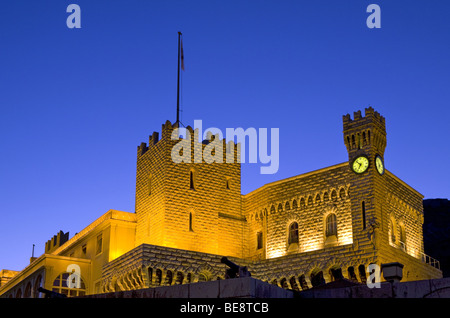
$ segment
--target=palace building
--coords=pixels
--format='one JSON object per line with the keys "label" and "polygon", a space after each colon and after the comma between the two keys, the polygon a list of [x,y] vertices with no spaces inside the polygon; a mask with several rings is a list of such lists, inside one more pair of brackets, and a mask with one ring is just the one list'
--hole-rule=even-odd
{"label": "palace building", "polygon": [[[267,184],[245,195],[241,195],[241,170],[239,148],[227,145],[225,140],[217,140],[224,148],[212,148],[225,156],[235,157],[234,162],[215,163],[174,163],[170,153],[178,140],[171,140],[172,132],[179,126],[168,121],[162,125],[161,137],[157,131],[150,135],[148,143],[141,143],[137,149],[136,194],[135,213],[110,210],[72,237],[61,231],[45,244],[45,254],[30,260],[30,264],[20,272],[4,270],[0,272],[0,297],[43,297],[36,289],[40,287],[70,296],[77,296],[224,279],[227,267],[220,259],[224,256],[240,266],[246,266],[252,277],[288,289],[303,290],[343,278],[366,284],[369,264],[403,263],[403,282],[442,277],[438,261],[426,255],[424,250],[422,225],[424,221],[422,195],[385,168],[383,159],[386,146],[385,118],[369,106],[365,111],[343,116],[343,140],[348,152],[348,160],[332,166]],[[192,149],[204,151],[210,141],[198,142],[192,128],[188,127]]]}

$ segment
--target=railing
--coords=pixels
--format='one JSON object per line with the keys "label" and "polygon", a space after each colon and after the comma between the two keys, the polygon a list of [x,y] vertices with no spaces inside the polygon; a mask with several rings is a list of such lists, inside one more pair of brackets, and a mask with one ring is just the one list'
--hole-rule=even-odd
{"label": "railing", "polygon": [[423,253],[421,253],[421,255],[422,261],[438,269],[440,269],[440,262],[437,260],[431,257],[430,256]]}

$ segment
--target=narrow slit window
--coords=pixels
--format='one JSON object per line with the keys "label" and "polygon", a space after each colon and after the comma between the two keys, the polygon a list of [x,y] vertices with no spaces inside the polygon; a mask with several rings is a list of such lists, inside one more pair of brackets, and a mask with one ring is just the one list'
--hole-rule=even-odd
{"label": "narrow slit window", "polygon": [[362,201],[362,217],[363,229],[366,229],[366,216],[365,205],[365,201]]}
{"label": "narrow slit window", "polygon": [[195,189],[194,182],[194,173],[191,169],[190,174],[190,189]]}
{"label": "narrow slit window", "polygon": [[193,216],[192,212],[190,213],[189,214],[189,231],[193,231]]}

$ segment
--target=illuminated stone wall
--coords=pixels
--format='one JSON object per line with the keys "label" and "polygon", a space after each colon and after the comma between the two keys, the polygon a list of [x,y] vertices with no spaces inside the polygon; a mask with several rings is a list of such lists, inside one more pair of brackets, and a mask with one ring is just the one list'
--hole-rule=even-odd
{"label": "illuminated stone wall", "polygon": [[[344,142],[348,151],[348,162],[343,163],[268,184],[246,195],[241,195],[241,168],[239,163],[206,163],[204,155],[225,160],[230,153],[236,160],[240,153],[236,148],[228,152],[224,140],[215,139],[200,144],[191,128],[187,126],[191,139],[171,139],[175,126],[168,121],[162,126],[162,134],[153,133],[148,144],[142,142],[137,152],[136,191],[136,214],[111,210],[63,244],[45,254],[0,286],[0,296],[6,297],[19,295],[41,275],[43,287],[51,289],[56,278],[71,264],[80,264],[86,293],[111,292],[212,280],[224,279],[226,266],[219,261],[225,255],[239,265],[248,267],[253,277],[287,289],[306,290],[321,281],[330,282],[341,277],[365,284],[367,265],[397,262],[403,263],[403,281],[439,278],[443,276],[436,261],[426,255],[423,246],[423,196],[389,171],[379,174],[374,165],[375,155],[385,156],[386,134],[384,118],[369,107],[363,116],[356,111],[352,120],[349,115],[343,116]],[[171,155],[175,145],[182,141],[191,148],[191,162],[175,163]],[[357,175],[350,168],[353,159],[363,153],[370,161],[367,171]],[[330,235],[326,220],[333,215],[335,219],[335,232]],[[96,247],[101,235],[103,249],[98,254]],[[201,162],[195,162],[196,151],[203,154]]]}
{"label": "illuminated stone wall", "polygon": [[[199,143],[191,127],[186,127],[190,133],[190,163],[183,162],[175,163],[172,159],[172,148],[182,140],[171,140],[172,134],[176,126],[167,121],[162,128],[162,136],[159,141],[156,132],[151,136],[148,145],[142,144],[138,148],[137,172],[136,181],[136,210],[138,223],[136,237],[136,246],[145,243],[208,253],[225,254],[234,256],[243,257],[243,251],[245,224],[241,203],[240,164],[236,163],[225,163],[227,155],[227,149],[224,140],[215,140],[210,143]],[[205,154],[208,152],[216,158],[222,158],[223,163],[205,163]],[[233,155],[236,162],[238,152],[234,148]],[[188,148],[187,144],[181,151],[187,152]],[[196,153],[200,153],[200,157],[195,157]],[[196,158],[201,158],[198,163]]]}
{"label": "illuminated stone wall", "polygon": [[[344,140],[350,161],[308,173],[268,184],[244,196],[240,196],[240,164],[174,163],[170,157],[171,150],[178,140],[169,140],[174,127],[169,121],[163,126],[161,141],[153,133],[148,145],[142,144],[138,149],[136,208],[138,218],[136,247],[143,243],[179,249],[181,253],[189,251],[238,257],[239,262],[250,267],[260,279],[286,286],[312,285],[311,278],[319,272],[328,281],[334,280],[333,271],[338,270],[347,278],[364,282],[366,267],[372,263],[402,262],[405,266],[405,280],[436,278],[441,276],[440,271],[423,261],[423,249],[422,226],[423,222],[422,195],[387,170],[382,176],[376,172],[374,161],[376,155],[384,156],[386,144],[385,119],[369,107],[363,117],[360,111],[355,112],[353,120],[349,115],[343,116]],[[367,155],[371,163],[368,170],[361,174],[355,174],[349,167],[354,158],[362,154]],[[333,213],[336,219],[336,235],[327,235],[327,217]],[[191,140],[192,152],[201,148],[201,152],[205,151],[206,144],[201,144]],[[296,237],[294,241],[289,238],[292,223],[297,223]],[[191,171],[194,177],[194,190],[190,187]],[[196,137],[190,127],[191,138]],[[226,149],[222,142],[224,159]],[[177,263],[178,268],[182,269],[183,265]]]}
{"label": "illuminated stone wall", "polygon": [[[348,163],[338,165],[272,183],[256,190],[244,197],[244,205],[249,226],[249,252],[248,257],[255,259],[273,258],[289,254],[307,252],[321,249],[327,246],[334,246],[352,244],[352,219],[350,203],[348,192],[349,187],[348,180]],[[325,225],[326,219],[329,214],[335,214],[337,223],[337,237],[326,237]],[[298,224],[298,241],[289,243],[289,228],[294,221]],[[263,240],[262,248],[257,247],[257,234],[262,232]]]}

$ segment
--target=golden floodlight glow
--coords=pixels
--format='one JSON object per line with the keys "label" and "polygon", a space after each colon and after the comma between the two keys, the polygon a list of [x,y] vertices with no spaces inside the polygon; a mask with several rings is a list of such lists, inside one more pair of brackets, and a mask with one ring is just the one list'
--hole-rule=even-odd
{"label": "golden floodlight glow", "polygon": [[340,235],[339,241],[339,245],[343,245],[352,244],[353,242],[353,240],[351,232],[345,234],[341,236]]}

